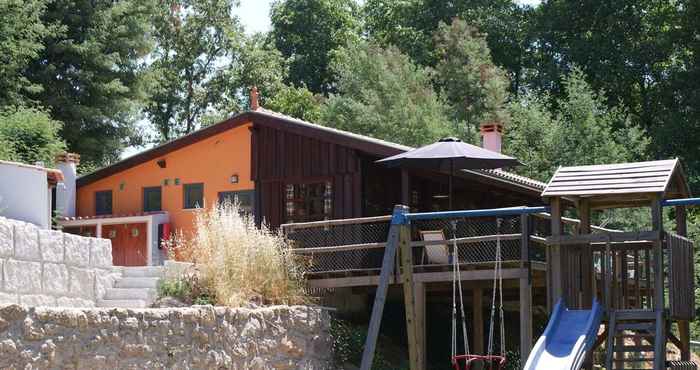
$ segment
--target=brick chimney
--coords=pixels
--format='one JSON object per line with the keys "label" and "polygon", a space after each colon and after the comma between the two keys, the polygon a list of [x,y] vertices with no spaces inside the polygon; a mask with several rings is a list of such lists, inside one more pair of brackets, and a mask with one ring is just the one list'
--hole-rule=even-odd
{"label": "brick chimney", "polygon": [[259,109],[259,95],[258,90],[256,86],[253,86],[250,92],[250,110],[255,111]]}
{"label": "brick chimney", "polygon": [[480,126],[480,131],[482,138],[482,147],[488,150],[496,152],[501,153],[502,146],[503,124],[499,122],[490,122],[486,123],[482,123]]}
{"label": "brick chimney", "polygon": [[64,179],[62,184],[60,182],[56,188],[56,208],[59,214],[65,217],[74,217],[76,214],[76,188],[77,170],[80,160],[80,155],[73,153],[63,153],[56,156],[56,166],[63,174]]}

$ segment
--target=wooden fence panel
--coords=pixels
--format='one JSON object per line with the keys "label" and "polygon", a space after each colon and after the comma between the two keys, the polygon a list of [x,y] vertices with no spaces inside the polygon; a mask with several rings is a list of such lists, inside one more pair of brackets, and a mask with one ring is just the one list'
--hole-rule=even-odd
{"label": "wooden fence panel", "polygon": [[688,239],[673,233],[667,233],[666,243],[669,256],[669,269],[668,273],[669,283],[669,292],[670,314],[673,319],[682,320],[693,320],[695,311],[694,294],[694,244]]}

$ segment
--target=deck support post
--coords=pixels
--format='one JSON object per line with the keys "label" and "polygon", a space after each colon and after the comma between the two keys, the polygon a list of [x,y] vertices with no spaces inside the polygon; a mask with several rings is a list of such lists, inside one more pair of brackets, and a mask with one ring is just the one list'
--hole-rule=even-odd
{"label": "deck support post", "polygon": [[480,354],[485,352],[484,345],[484,328],[483,305],[483,291],[481,287],[474,287],[472,291],[473,320],[473,348],[472,352],[475,353]]}
{"label": "deck support post", "polygon": [[401,200],[402,204],[407,205],[411,204],[410,203],[410,177],[408,171],[405,169],[401,169]]}
{"label": "deck support post", "polygon": [[532,275],[530,259],[529,240],[531,232],[530,216],[526,214],[520,215],[521,231],[521,254],[520,258],[523,262],[523,266],[526,276],[519,279],[520,322],[520,356],[523,367],[526,360],[529,356],[532,346]]}
{"label": "deck support post", "polygon": [[420,349],[419,358],[419,369],[425,369],[427,364],[426,337],[426,283],[420,282],[414,283],[415,299],[415,310],[417,334],[417,344]]}
{"label": "deck support post", "polygon": [[524,366],[525,362],[529,356],[532,346],[532,287],[530,279],[526,278],[519,278],[520,320],[520,357],[522,366]]}

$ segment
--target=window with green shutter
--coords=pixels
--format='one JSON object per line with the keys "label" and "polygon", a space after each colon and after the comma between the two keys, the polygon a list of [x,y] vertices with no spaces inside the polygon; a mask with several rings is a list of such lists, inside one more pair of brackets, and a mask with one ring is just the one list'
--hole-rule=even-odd
{"label": "window with green shutter", "polygon": [[254,209],[254,190],[244,190],[242,191],[226,191],[218,193],[218,199],[219,203],[223,203],[227,201],[233,203],[237,202],[239,206],[241,211],[246,212],[252,214]]}
{"label": "window with green shutter", "polygon": [[183,208],[187,209],[204,208],[203,195],[204,183],[196,183],[194,184],[183,184],[184,201]]}
{"label": "window with green shutter", "polygon": [[112,209],[113,202],[112,197],[112,190],[107,190],[105,191],[99,191],[95,192],[95,215],[107,215],[112,214],[113,210]]}
{"label": "window with green shutter", "polygon": [[143,189],[143,212],[154,212],[162,210],[162,196],[161,187],[147,187]]}

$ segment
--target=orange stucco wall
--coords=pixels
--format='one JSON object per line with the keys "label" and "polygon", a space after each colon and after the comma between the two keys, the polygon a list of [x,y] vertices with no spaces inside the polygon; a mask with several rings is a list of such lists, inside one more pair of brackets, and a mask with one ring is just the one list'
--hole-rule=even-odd
{"label": "orange stucco wall", "polygon": [[[162,209],[169,213],[172,227],[188,234],[192,231],[195,211],[183,209],[183,185],[191,183],[204,183],[204,202],[207,207],[217,200],[218,192],[225,191],[252,190],[254,185],[251,179],[251,136],[250,123],[229,130],[169,153],[162,157],[152,160],[79,188],[77,192],[77,216],[91,216],[95,214],[95,191],[112,190],[113,214],[123,214],[143,212],[143,187],[161,186],[162,198]],[[231,184],[230,179],[233,174],[238,174],[239,180],[238,184]],[[156,162],[160,159],[166,159],[166,168],[160,168]],[[169,185],[163,186],[164,179],[169,179]],[[180,185],[173,184],[176,178],[180,179]]]}

